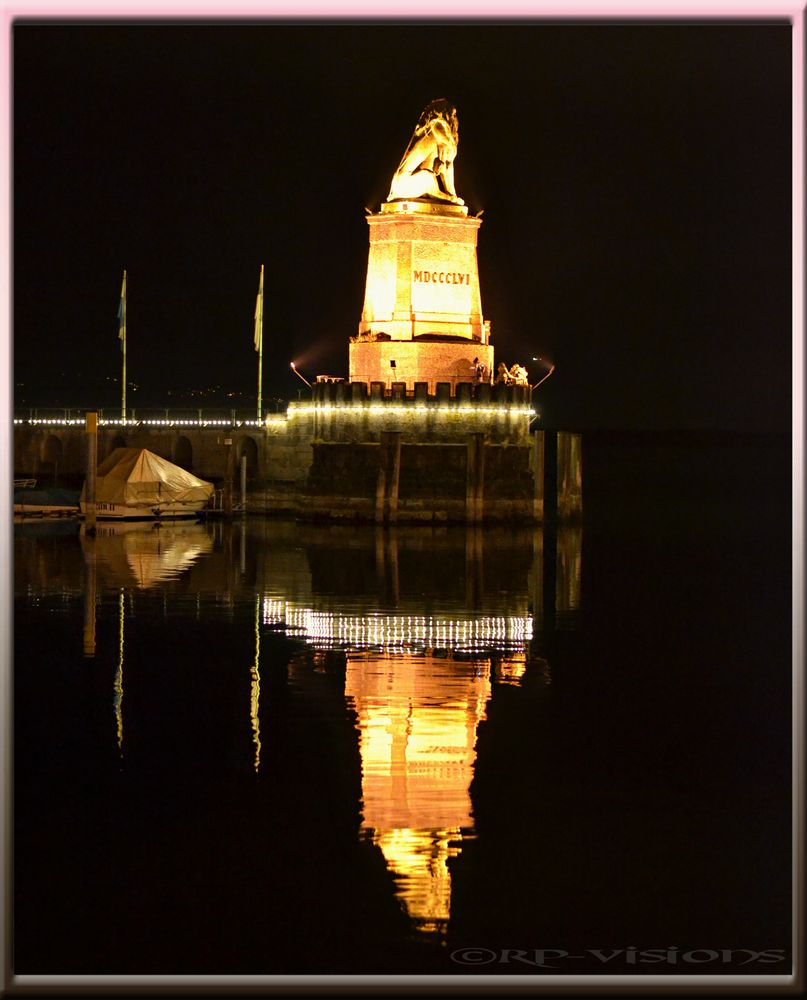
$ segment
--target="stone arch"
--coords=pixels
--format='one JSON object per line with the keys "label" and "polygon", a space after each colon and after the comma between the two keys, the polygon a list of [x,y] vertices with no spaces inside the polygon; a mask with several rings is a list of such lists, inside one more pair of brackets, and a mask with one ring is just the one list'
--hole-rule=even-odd
{"label": "stone arch", "polygon": [[193,449],[192,444],[188,437],[180,435],[174,443],[172,451],[172,460],[174,463],[187,471],[191,471],[193,464]]}
{"label": "stone arch", "polygon": [[43,477],[52,477],[53,485],[57,485],[60,465],[63,459],[63,443],[61,439],[51,434],[42,441],[38,474]]}
{"label": "stone arch", "polygon": [[107,455],[111,454],[116,448],[124,448],[128,446],[125,437],[121,434],[116,434],[111,440],[109,444]]}
{"label": "stone arch", "polygon": [[44,463],[51,463],[60,461],[63,454],[63,444],[61,440],[54,435],[49,435],[43,441],[41,447],[41,461]]}
{"label": "stone arch", "polygon": [[238,453],[239,469],[242,456],[246,456],[247,474],[247,480],[253,480],[257,478],[259,471],[259,451],[257,442],[251,436],[244,436],[239,443]]}

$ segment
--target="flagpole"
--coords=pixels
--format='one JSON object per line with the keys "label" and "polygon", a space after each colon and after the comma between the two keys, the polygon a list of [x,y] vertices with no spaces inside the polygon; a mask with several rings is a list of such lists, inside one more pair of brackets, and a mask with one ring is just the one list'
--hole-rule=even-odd
{"label": "flagpole", "polygon": [[121,301],[119,309],[119,319],[120,323],[119,336],[122,342],[122,385],[121,408],[121,418],[124,422],[127,416],[126,403],[126,388],[127,384],[126,365],[126,353],[127,349],[126,338],[126,315],[127,275],[124,269],[121,297]]}
{"label": "flagpole", "polygon": [[262,418],[262,332],[261,334],[259,345],[258,374],[257,414],[257,419],[260,424]]}
{"label": "flagpole", "polygon": [[263,354],[262,350],[263,334],[263,295],[264,273],[264,265],[261,266],[259,289],[256,305],[255,320],[255,347],[259,355],[258,362],[257,412],[257,419],[259,423],[262,421],[262,358]]}
{"label": "flagpole", "polygon": [[124,325],[123,344],[122,377],[122,392],[121,415],[122,420],[125,421],[127,416],[126,405],[126,331]]}

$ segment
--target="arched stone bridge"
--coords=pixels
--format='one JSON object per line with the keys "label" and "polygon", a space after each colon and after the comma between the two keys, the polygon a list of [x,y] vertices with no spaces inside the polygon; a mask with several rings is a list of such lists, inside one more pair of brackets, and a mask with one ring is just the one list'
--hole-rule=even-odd
{"label": "arched stone bridge", "polygon": [[[203,478],[214,481],[224,479],[228,472],[228,459],[238,470],[243,455],[246,459],[248,479],[254,480],[266,474],[271,438],[255,420],[204,421],[166,418],[156,421],[101,421],[98,430],[98,462],[102,462],[116,447],[146,448]],[[14,429],[14,478],[35,477],[43,487],[84,477],[86,469],[87,443],[84,419],[78,417],[62,418],[16,418]]]}

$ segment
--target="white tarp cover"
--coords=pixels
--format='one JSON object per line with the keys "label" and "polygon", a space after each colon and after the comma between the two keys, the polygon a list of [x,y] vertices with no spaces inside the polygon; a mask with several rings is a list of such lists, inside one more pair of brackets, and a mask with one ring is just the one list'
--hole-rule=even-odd
{"label": "white tarp cover", "polygon": [[[207,500],[214,492],[213,484],[199,479],[171,462],[145,449],[137,448],[117,448],[96,469],[96,502],[123,504],[132,506],[185,503],[196,503]],[[80,499],[86,499],[86,481]]]}

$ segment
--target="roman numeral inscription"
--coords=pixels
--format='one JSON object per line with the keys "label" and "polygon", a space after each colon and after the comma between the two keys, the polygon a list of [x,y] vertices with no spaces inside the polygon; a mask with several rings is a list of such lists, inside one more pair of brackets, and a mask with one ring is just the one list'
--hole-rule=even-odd
{"label": "roman numeral inscription", "polygon": [[413,273],[413,283],[425,283],[466,285],[470,285],[470,274],[466,273],[420,270],[415,270]]}

